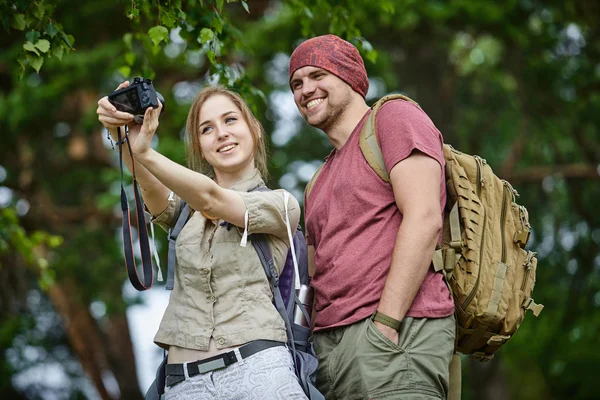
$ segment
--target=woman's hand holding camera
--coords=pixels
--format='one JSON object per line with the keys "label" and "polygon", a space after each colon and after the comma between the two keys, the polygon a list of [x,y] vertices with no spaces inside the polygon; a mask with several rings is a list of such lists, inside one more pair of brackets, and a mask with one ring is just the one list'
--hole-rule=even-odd
{"label": "woman's hand holding camera", "polygon": [[[117,129],[121,127],[121,140],[125,140],[125,132],[124,127],[128,125],[128,140],[134,155],[141,155],[150,149],[150,144],[153,136],[159,124],[158,119],[162,109],[162,104],[159,100],[159,107],[155,109],[149,108],[145,111],[143,124],[141,125],[135,122],[133,114],[117,110],[115,106],[108,101],[108,95],[99,100],[97,109],[98,119],[109,132],[113,140],[117,142],[119,141]],[[125,81],[118,86],[116,90],[128,87],[130,81]]]}

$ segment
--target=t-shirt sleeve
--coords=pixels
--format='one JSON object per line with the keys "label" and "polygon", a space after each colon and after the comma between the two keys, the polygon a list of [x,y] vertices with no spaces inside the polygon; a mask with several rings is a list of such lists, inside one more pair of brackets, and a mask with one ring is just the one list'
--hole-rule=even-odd
{"label": "t-shirt sleeve", "polygon": [[[262,233],[274,235],[288,242],[288,236],[286,224],[286,211],[284,203],[284,194],[286,191],[279,189],[280,190],[266,191],[238,192],[245,204],[248,215],[248,234],[257,233]],[[291,234],[295,234],[300,218],[300,207],[296,198],[292,195],[288,193],[287,215],[288,215]]]}
{"label": "t-shirt sleeve", "polygon": [[443,137],[431,120],[418,106],[403,100],[394,100],[386,103],[381,107],[377,115],[376,122],[377,136],[383,155],[386,169],[389,173],[396,164],[406,158],[416,149],[434,159],[444,168],[443,146]]}

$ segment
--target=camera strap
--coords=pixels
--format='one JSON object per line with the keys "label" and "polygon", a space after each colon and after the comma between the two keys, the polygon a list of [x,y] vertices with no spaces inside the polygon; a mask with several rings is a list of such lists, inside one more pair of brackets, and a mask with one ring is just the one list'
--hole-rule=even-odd
{"label": "camera strap", "polygon": [[123,215],[123,223],[122,232],[125,262],[129,279],[134,288],[139,291],[150,289],[154,281],[154,276],[149,239],[146,224],[143,201],[140,195],[136,178],[134,162],[132,156],[132,166],[131,171],[136,208],[136,212],[138,227],[138,237],[142,262],[144,283],[141,282],[137,271],[133,249],[130,215],[128,201],[125,189],[123,183],[123,163],[122,146],[126,143],[128,147],[130,154],[133,154],[128,138],[128,130],[126,126],[125,131],[125,139],[121,135],[121,130],[119,127],[117,132],[118,136],[119,157],[121,184],[121,207]]}

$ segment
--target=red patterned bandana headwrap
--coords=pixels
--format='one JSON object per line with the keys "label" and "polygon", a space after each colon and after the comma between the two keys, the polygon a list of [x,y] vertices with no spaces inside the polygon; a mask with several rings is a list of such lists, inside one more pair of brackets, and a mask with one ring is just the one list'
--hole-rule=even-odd
{"label": "red patterned bandana headwrap", "polygon": [[307,40],[298,46],[291,55],[289,66],[289,78],[291,79],[295,71],[306,66],[312,66],[324,69],[335,75],[344,81],[355,91],[365,98],[368,90],[369,84],[367,74],[363,60],[355,46],[348,42],[334,35],[323,35]]}

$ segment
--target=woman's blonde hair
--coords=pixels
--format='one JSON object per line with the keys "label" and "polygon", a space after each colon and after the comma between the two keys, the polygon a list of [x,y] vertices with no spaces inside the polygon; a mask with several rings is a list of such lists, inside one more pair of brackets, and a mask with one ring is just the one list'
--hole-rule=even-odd
{"label": "woman's blonde hair", "polygon": [[267,159],[266,136],[263,128],[246,103],[239,94],[220,86],[213,86],[202,89],[197,95],[192,104],[187,118],[185,138],[186,146],[186,155],[187,163],[189,168],[213,178],[215,177],[214,169],[205,159],[202,155],[202,151],[200,145],[200,111],[206,100],[216,95],[223,95],[228,97],[239,109],[244,119],[248,126],[254,142],[254,164],[260,173],[262,178],[266,180],[268,176]]}

